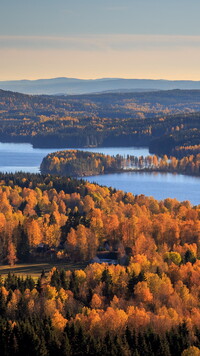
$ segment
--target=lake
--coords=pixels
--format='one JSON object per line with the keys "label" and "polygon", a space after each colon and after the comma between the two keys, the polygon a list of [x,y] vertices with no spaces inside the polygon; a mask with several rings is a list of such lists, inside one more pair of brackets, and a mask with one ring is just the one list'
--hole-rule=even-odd
{"label": "lake", "polygon": [[[200,204],[200,194],[199,192],[200,178],[183,175],[167,173],[152,173],[126,172],[89,177],[85,177],[91,182],[96,182],[99,184],[133,193],[134,195],[143,194],[148,196],[152,196],[157,199],[175,198],[181,201],[188,200],[193,204],[196,205]],[[12,172],[21,171],[34,173],[38,173],[42,159],[49,153],[61,150],[61,149],[34,149],[31,144],[5,143],[0,143],[0,172]],[[127,156],[127,154],[134,155],[138,157],[142,155],[146,157],[149,153],[148,148],[128,147],[121,147],[109,148],[94,148],[80,149],[85,151],[100,152],[106,154],[114,155],[118,154]]]}
{"label": "lake", "polygon": [[[39,173],[39,169],[43,158],[49,153],[64,150],[62,149],[43,149],[33,148],[31,144],[21,143],[0,143],[0,171],[12,173],[17,171],[21,171],[35,173]],[[112,148],[91,148],[79,149],[85,151],[97,152],[105,154],[113,155],[113,156],[118,154],[125,155],[129,154],[134,155],[138,157],[142,155],[146,157],[149,153],[148,148],[126,147],[121,147],[117,148],[116,147]]]}
{"label": "lake", "polygon": [[200,182],[200,178],[196,177],[189,176],[169,173],[159,173],[155,172],[151,173],[145,172],[127,172],[125,173],[119,173],[103,175],[99,176],[87,177],[83,178],[91,182],[95,182],[101,185],[105,185],[109,187],[114,187],[117,189],[122,190],[133,193],[135,195],[143,194],[147,196],[152,196],[158,200],[162,200],[169,197],[171,198],[175,198],[180,201],[188,200],[194,205],[200,204],[200,195],[199,190]]}

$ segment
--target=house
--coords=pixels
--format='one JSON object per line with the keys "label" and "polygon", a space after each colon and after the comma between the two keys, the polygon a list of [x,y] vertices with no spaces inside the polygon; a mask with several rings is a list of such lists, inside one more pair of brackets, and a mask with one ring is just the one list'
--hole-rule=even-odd
{"label": "house", "polygon": [[119,253],[115,252],[101,251],[103,252],[98,252],[96,256],[91,260],[91,263],[100,263],[100,264],[104,263],[108,263],[110,265],[117,265],[119,263],[118,260],[118,254]]}

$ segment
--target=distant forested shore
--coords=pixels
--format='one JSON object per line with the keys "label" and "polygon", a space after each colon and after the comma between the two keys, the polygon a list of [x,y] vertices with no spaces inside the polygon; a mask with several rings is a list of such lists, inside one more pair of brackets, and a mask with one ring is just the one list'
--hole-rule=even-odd
{"label": "distant forested shore", "polygon": [[178,90],[137,93],[110,93],[73,96],[39,96],[27,95],[0,90],[0,142],[27,142],[38,148],[60,148],[107,147],[117,147],[144,146],[149,147],[151,153],[162,155],[166,154],[181,158],[189,154],[200,154],[200,90]]}

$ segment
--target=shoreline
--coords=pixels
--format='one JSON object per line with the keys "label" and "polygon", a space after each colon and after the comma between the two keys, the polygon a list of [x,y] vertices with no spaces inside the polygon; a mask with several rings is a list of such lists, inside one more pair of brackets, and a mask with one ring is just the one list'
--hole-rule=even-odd
{"label": "shoreline", "polygon": [[72,176],[59,174],[59,176],[57,173],[43,172],[40,169],[39,174],[48,174],[58,176],[75,178],[79,179],[83,178],[88,177],[102,176],[112,174],[134,173],[157,173],[168,174],[168,173],[176,175],[180,175],[189,176],[193,177],[200,178],[200,175],[196,174],[192,174],[184,172],[174,171],[168,170],[150,169],[145,168],[143,169],[125,169],[117,170],[109,172],[99,173],[92,174],[74,175]]}

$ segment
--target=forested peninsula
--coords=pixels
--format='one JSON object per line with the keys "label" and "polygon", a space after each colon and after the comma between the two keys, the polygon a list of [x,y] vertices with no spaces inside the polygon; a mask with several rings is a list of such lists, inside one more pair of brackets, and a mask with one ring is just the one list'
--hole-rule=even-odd
{"label": "forested peninsula", "polygon": [[66,150],[64,151],[60,151],[49,154],[44,158],[41,164],[40,168],[41,174],[52,174],[65,176],[78,177],[88,176],[101,174],[108,173],[112,173],[122,171],[122,165],[124,161],[124,157],[119,155],[115,156],[106,155],[102,154],[78,150]]}
{"label": "forested peninsula", "polygon": [[76,150],[67,150],[50,153],[46,156],[41,163],[40,170],[42,174],[51,174],[63,176],[80,177],[88,176],[111,173],[117,173],[130,171],[149,172],[168,172],[200,176],[200,154],[186,156],[179,159],[165,155],[162,157],[155,155],[150,155],[146,157],[142,156],[138,157],[130,155],[124,156],[120,155],[112,156],[98,153]]}
{"label": "forested peninsula", "polygon": [[39,262],[44,261],[85,262],[86,268],[72,270],[53,268],[48,275],[43,271],[37,282],[31,277],[21,278],[11,274],[0,280],[0,346],[2,355],[24,356],[30,348],[29,355],[52,356],[58,353],[65,356],[81,355],[174,356],[194,355],[200,347],[200,313],[199,309],[200,279],[200,206],[193,206],[187,201],[180,203],[175,198],[158,201],[151,197],[139,196],[79,180],[47,175],[17,173],[13,174],[0,174],[0,262],[12,265],[18,262]]}

